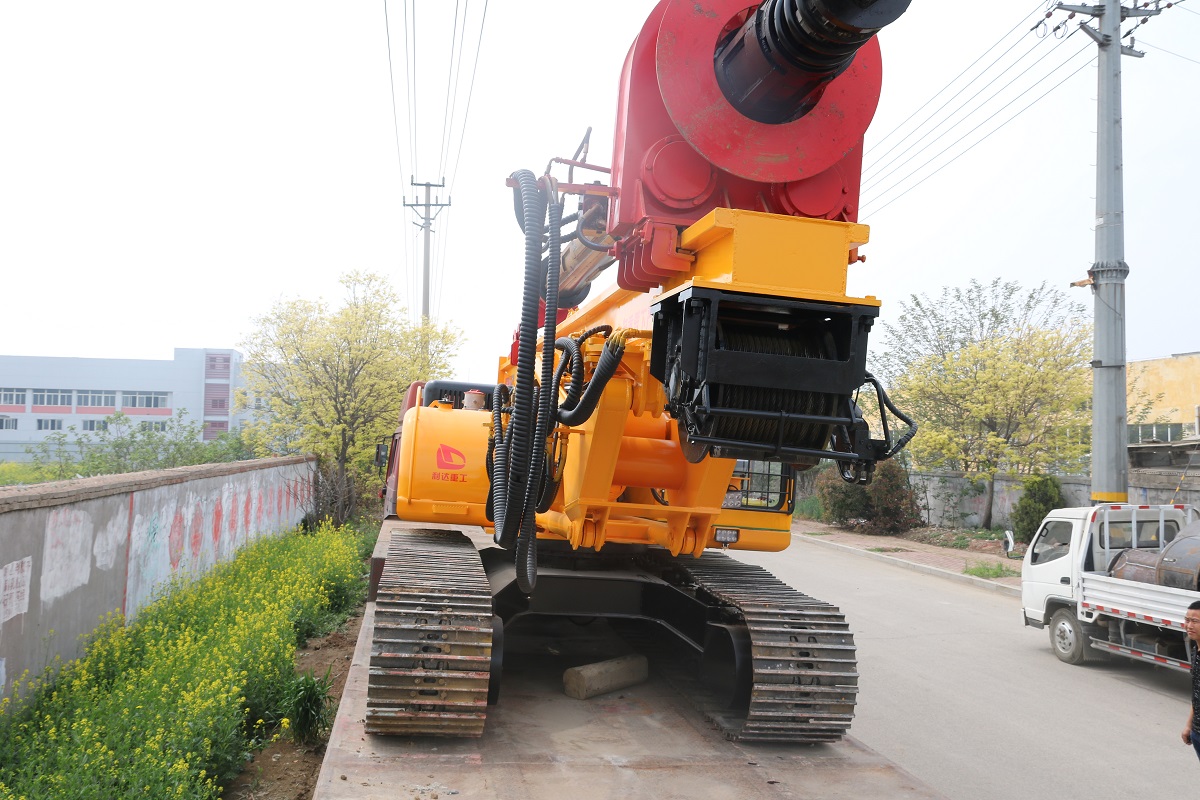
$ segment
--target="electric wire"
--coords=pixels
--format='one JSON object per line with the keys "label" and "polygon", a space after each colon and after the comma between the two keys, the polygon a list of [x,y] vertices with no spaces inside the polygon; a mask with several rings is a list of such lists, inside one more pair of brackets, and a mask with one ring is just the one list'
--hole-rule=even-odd
{"label": "electric wire", "polygon": [[[385,21],[385,29],[392,114],[397,161],[401,178],[401,187],[403,187],[404,168],[398,126],[398,113],[395,94],[393,58],[390,37],[390,22],[388,13],[387,0],[383,0],[383,6]],[[402,251],[405,293],[411,281],[410,272],[411,270],[406,238],[401,234],[400,238]],[[401,192],[403,198],[403,190]]]}
{"label": "electric wire", "polygon": [[[1028,73],[1049,56],[1060,46],[1077,32],[1073,31],[1068,36],[1061,40],[984,100],[906,159],[896,162],[909,153],[995,83],[1015,67],[1040,46],[1040,41],[1031,46],[1027,51],[960,104],[925,134],[910,145],[890,161],[874,170],[869,178],[865,176],[862,182],[862,190],[866,191],[875,186],[917,157],[935,143],[960,126],[967,123],[971,116],[993,100],[1002,92]],[[886,167],[896,164],[892,169],[882,172]],[[939,111],[947,105],[943,104]]]}
{"label": "electric wire", "polygon": [[[443,128],[439,143],[438,175],[444,178],[446,153],[448,146],[448,132],[452,125],[454,101],[457,93],[457,74],[455,54],[458,51],[458,61],[461,61],[462,46],[458,32],[460,3],[456,0],[454,16],[451,29],[450,55],[447,73],[447,84],[446,97],[443,110]],[[465,7],[463,19],[465,26]]]}
{"label": "electric wire", "polygon": [[[938,173],[996,133],[1063,84],[1082,70],[1096,61],[1096,57],[1094,56],[1082,64],[1045,92],[1023,107],[998,126],[976,141],[935,170],[907,188],[905,190],[874,210],[874,213],[877,213],[893,203]],[[900,181],[878,196],[880,199],[889,191],[899,185]],[[953,144],[956,144],[976,129],[973,129],[966,134]],[[927,164],[935,160],[936,156],[925,163]],[[921,168],[919,168],[905,178],[909,177]],[[980,123],[976,128],[980,127],[984,123]],[[863,205],[869,205],[871,201]],[[1047,76],[1054,73],[1049,73]]]}
{"label": "electric wire", "polygon": [[[406,97],[408,104],[408,117],[410,132],[410,143],[412,171],[412,178],[416,177],[418,162],[417,155],[418,151],[417,140],[418,121],[417,112],[413,109],[417,105],[415,52],[416,46],[416,15],[415,0],[413,10],[411,31],[408,20],[408,0],[405,0],[405,47],[406,69]],[[410,34],[413,42],[411,55],[409,48]]]}
{"label": "electric wire", "polygon": [[455,158],[451,172],[451,177],[448,187],[448,191],[452,196],[458,165],[460,163],[463,144],[470,112],[471,100],[473,96],[473,90],[481,49],[481,45],[486,22],[488,2],[485,0],[481,19],[470,83],[468,88],[467,99],[462,124],[460,128],[460,138]]}
{"label": "electric wire", "polygon": [[[1039,8],[1042,4],[1042,0],[1039,0],[1032,11],[1023,16],[1019,22],[969,65],[919,107],[903,121],[870,147],[864,151],[864,156],[879,147],[940,96],[1008,37],[1022,26],[1032,14],[1037,13]],[[884,158],[897,146],[905,140],[907,136],[879,157]],[[978,76],[962,88],[964,89],[979,78]],[[1018,44],[1014,43],[1006,53]],[[937,113],[936,110],[930,117]],[[913,132],[921,127],[920,125]]]}
{"label": "electric wire", "polygon": [[1142,45],[1161,52],[1165,53],[1192,63],[1200,65],[1200,61],[1174,52],[1150,43],[1143,39],[1138,42]]}

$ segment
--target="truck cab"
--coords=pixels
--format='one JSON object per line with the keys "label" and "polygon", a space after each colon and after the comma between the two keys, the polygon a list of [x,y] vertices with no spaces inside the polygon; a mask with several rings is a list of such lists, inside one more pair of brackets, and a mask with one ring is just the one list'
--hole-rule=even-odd
{"label": "truck cab", "polygon": [[1184,523],[1185,506],[1150,506],[1105,505],[1101,506],[1055,509],[1046,516],[1030,543],[1022,567],[1022,602],[1026,625],[1040,628],[1046,626],[1057,608],[1074,608],[1078,599],[1078,590],[1082,572],[1108,573],[1119,554],[1129,548],[1157,550],[1174,539]]}
{"label": "truck cab", "polygon": [[[1059,660],[1074,664],[1097,659],[1102,651],[1134,658],[1144,658],[1178,668],[1186,644],[1181,637],[1183,611],[1191,601],[1200,598],[1194,580],[1190,589],[1160,585],[1164,562],[1174,562],[1169,546],[1195,517],[1195,509],[1185,505],[1146,505],[1108,504],[1099,506],[1055,509],[1043,519],[1025,555],[1022,570],[1022,606],[1025,626],[1049,629],[1051,646]],[[1183,536],[1196,533],[1194,525]]]}

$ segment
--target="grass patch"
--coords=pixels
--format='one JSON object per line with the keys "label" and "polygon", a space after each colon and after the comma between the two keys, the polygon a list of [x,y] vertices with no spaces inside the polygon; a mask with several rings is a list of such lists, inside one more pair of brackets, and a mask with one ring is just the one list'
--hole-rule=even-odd
{"label": "grass patch", "polygon": [[1018,577],[1020,572],[1002,564],[983,562],[969,565],[963,570],[963,573],[972,576],[985,579],[993,579],[1009,577]]}
{"label": "grass patch", "polygon": [[95,800],[142,797],[210,800],[219,796],[219,782],[238,773],[249,753],[289,727],[299,693],[320,728],[320,709],[311,697],[312,688],[294,673],[293,654],[298,641],[332,628],[360,603],[365,592],[359,534],[326,524],[315,531],[261,539],[195,582],[174,584],[161,599],[140,611],[135,622],[127,626],[121,615],[110,615],[88,639],[84,656],[51,674],[16,681],[10,698],[0,701],[0,798]]}
{"label": "grass patch", "polygon": [[904,548],[898,547],[873,547],[867,549],[872,552],[881,553],[887,553],[910,552]]}
{"label": "grass patch", "polygon": [[814,494],[799,500],[795,505],[793,516],[797,518],[819,521],[823,518],[823,508],[819,497]]}

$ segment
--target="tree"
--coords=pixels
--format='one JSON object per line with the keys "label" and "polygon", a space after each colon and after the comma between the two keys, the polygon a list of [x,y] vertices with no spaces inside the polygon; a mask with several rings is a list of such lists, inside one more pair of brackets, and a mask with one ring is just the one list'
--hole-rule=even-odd
{"label": "tree", "polygon": [[1086,455],[1088,445],[1067,432],[1087,424],[1091,385],[1090,369],[1091,329],[1085,309],[1044,284],[1031,290],[997,279],[986,285],[973,281],[965,288],[945,288],[937,299],[914,295],[902,307],[897,322],[885,328],[885,352],[879,360],[880,372],[891,385],[893,397],[922,427],[909,449],[916,467],[960,470],[985,482],[982,527],[991,527],[995,475],[1037,473]]}
{"label": "tree", "polygon": [[239,402],[253,410],[254,418],[243,433],[259,455],[309,452],[318,455],[327,488],[323,511],[342,523],[356,511],[358,478],[368,470],[375,443],[394,431],[408,383],[447,376],[450,357],[460,343],[458,333],[427,321],[419,325],[409,324],[396,296],[384,277],[353,271],[340,278],[346,293],[341,306],[331,309],[325,302],[299,299],[282,301],[254,321],[256,329],[243,344],[247,354],[243,367],[247,386]]}
{"label": "tree", "polygon": [[60,480],[82,475],[91,476],[173,468],[183,466],[239,460],[252,457],[237,432],[226,432],[211,441],[202,441],[203,423],[188,420],[187,410],[180,409],[167,419],[137,420],[119,412],[106,417],[93,433],[77,434],[74,427],[50,435],[26,450],[31,454],[40,480]]}

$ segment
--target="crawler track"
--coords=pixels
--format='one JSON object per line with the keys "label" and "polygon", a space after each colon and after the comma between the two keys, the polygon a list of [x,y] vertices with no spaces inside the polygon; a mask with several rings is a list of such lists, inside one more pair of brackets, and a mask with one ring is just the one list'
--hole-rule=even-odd
{"label": "crawler track", "polygon": [[848,731],[853,715],[858,675],[853,637],[839,609],[807,596],[780,581],[765,570],[716,553],[708,553],[696,561],[674,562],[685,570],[695,584],[696,595],[745,623],[750,636],[753,668],[748,707],[722,710],[698,684],[687,688],[700,707],[728,738],[737,740],[812,743],[836,741]]}
{"label": "crawler track", "polygon": [[487,707],[493,639],[491,593],[477,550],[468,537],[458,531],[410,530],[393,534],[378,591],[370,668],[365,726],[368,733],[400,735],[480,736],[483,731]]}

